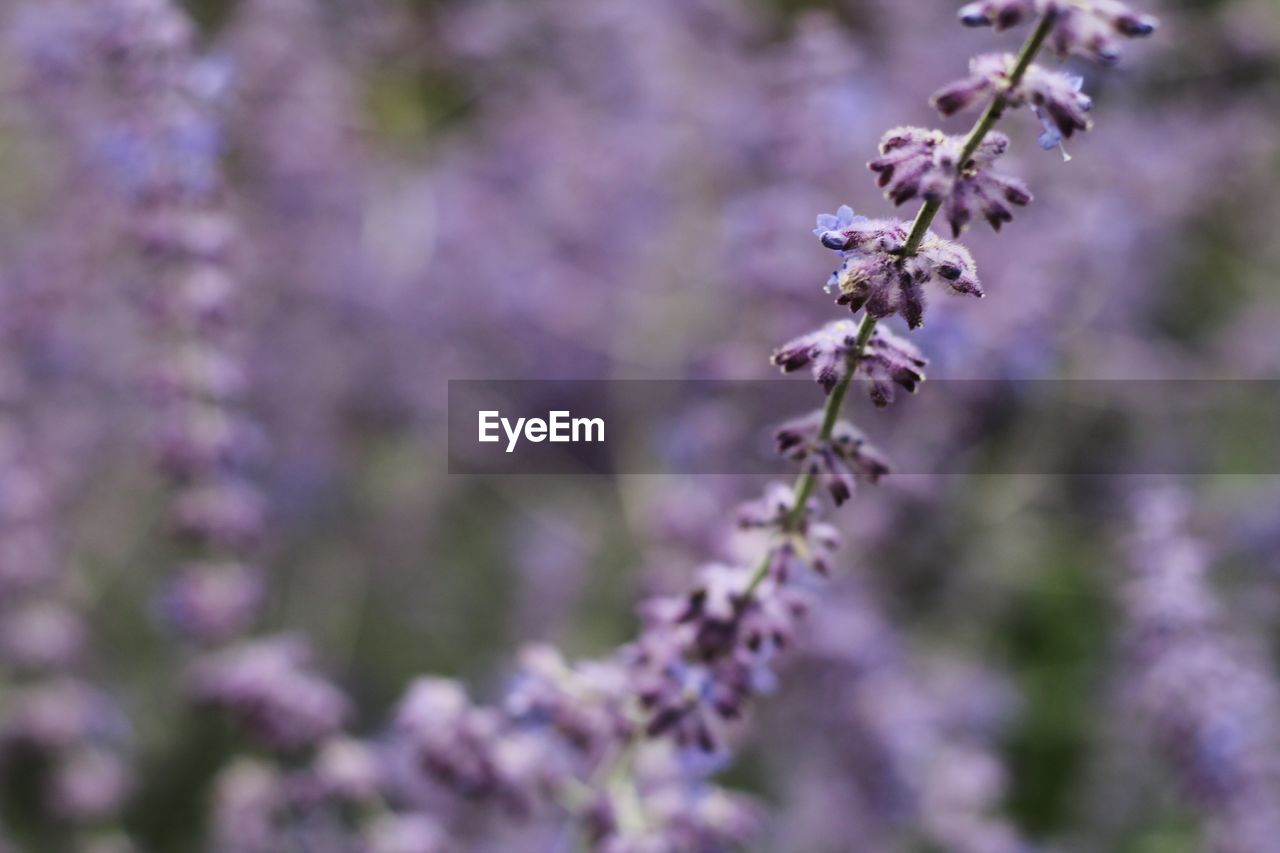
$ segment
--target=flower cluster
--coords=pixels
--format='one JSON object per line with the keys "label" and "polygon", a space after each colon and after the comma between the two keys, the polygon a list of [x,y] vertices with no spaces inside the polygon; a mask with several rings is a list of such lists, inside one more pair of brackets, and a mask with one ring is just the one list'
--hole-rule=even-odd
{"label": "flower cluster", "polygon": [[812,472],[827,490],[838,507],[852,496],[855,484],[859,479],[874,483],[890,472],[890,466],[881,453],[870,444],[859,430],[846,421],[838,421],[824,438],[823,433],[824,412],[820,410],[809,415],[787,422],[778,429],[775,436],[778,452],[788,458],[802,463],[804,470]]}
{"label": "flower cluster", "polygon": [[[241,639],[257,617],[264,590],[251,554],[265,530],[265,500],[251,473],[265,443],[248,414],[236,227],[222,183],[216,107],[223,74],[196,59],[191,25],[181,10],[166,0],[96,0],[77,15],[52,15],[32,50],[48,60],[47,44],[58,43],[59,79],[84,88],[99,124],[72,127],[71,140],[116,208],[111,213],[131,254],[130,277],[142,283],[136,295],[156,345],[143,386],[153,410],[154,458],[171,491],[169,510],[175,541],[188,555],[158,599],[158,611],[196,652],[186,683],[192,699],[229,712],[248,734],[270,750],[317,754],[288,774],[288,795],[258,803],[274,816],[266,825],[279,829],[280,819],[322,813],[336,827],[329,800],[304,808],[304,792],[316,789],[335,764],[330,748],[348,711],[345,696],[313,670],[304,644],[293,638]],[[66,678],[14,704],[5,736],[18,742],[54,745],[66,756],[50,788],[69,816],[107,823],[129,789],[126,773],[107,747],[119,742],[121,727],[97,692]],[[46,609],[39,624],[23,625],[23,642],[67,646],[69,624]],[[298,841],[275,834],[256,850],[277,850]],[[219,849],[249,851],[253,846],[228,844]]]}
{"label": "flower cluster", "polygon": [[295,637],[282,636],[244,641],[209,654],[198,660],[190,675],[191,693],[197,700],[228,710],[235,715],[258,741],[280,750],[293,750],[321,743],[339,731],[347,713],[347,703],[340,691],[323,679],[308,672],[309,652],[305,644]]}
{"label": "flower cluster", "polygon": [[[111,88],[99,97],[110,130],[108,150],[98,135],[81,142],[112,184],[127,214],[127,227],[145,288],[139,295],[159,345],[151,360],[156,366],[144,384],[153,405],[156,461],[172,488],[170,511],[174,532],[189,554],[160,598],[157,609],[179,633],[198,647],[211,648],[230,643],[251,628],[263,596],[252,552],[265,530],[266,502],[251,469],[264,442],[245,410],[249,381],[243,351],[237,228],[221,180],[221,144],[217,109],[225,75],[196,59],[191,24],[182,12],[166,0],[100,0],[87,30],[78,33],[87,62],[98,62]],[[238,642],[197,661],[191,679],[195,699],[227,709],[268,746],[285,749],[316,745],[339,728],[346,706],[338,691],[309,669],[309,657],[296,640],[263,639]]]}
{"label": "flower cluster", "polygon": [[900,314],[913,330],[923,324],[925,301],[923,285],[937,276],[955,293],[981,297],[983,293],[972,257],[964,247],[928,232],[910,254],[906,252],[909,236],[908,224],[900,220],[876,220],[854,215],[852,209],[845,204],[834,214],[819,215],[814,231],[824,246],[839,252],[843,260],[827,281],[826,291],[838,293],[836,301],[856,313],[865,308],[867,315],[877,320]]}
{"label": "flower cluster", "polygon": [[[774,659],[793,643],[799,620],[809,610],[808,586],[827,570],[839,539],[832,526],[815,522],[816,504],[797,513],[794,492],[776,484],[761,499],[741,508],[741,524],[785,539],[761,568],[716,564],[703,567],[691,592],[651,599],[642,605],[643,632],[611,659],[570,663],[548,646],[528,647],[501,704],[495,708],[475,706],[458,683],[434,677],[419,678],[399,705],[393,732],[420,773],[465,797],[499,803],[512,813],[526,815],[576,799],[579,816],[598,850],[629,849],[639,831],[649,850],[679,849],[697,839],[694,850],[742,839],[756,821],[753,806],[710,785],[703,777],[725,761],[730,724],[742,717],[752,696],[774,689]],[[583,784],[640,747],[627,778],[627,796],[610,788],[581,797]]]}
{"label": "flower cluster", "polygon": [[615,851],[650,853],[680,850],[721,850],[738,848],[757,837],[761,822],[761,808],[747,796],[734,794],[690,775],[686,763],[679,755],[668,749],[656,748],[637,758],[633,767],[634,797],[605,797],[590,816],[590,837],[595,849],[611,853]]}
{"label": "flower cluster", "polygon": [[339,738],[325,746],[312,766],[290,769],[260,759],[238,758],[224,768],[214,781],[211,835],[214,849],[231,853],[268,853],[298,847],[317,850],[358,851],[365,853],[444,853],[453,849],[444,826],[431,816],[416,810],[388,811],[381,801],[388,772],[386,758],[363,744]]}
{"label": "flower cluster", "polygon": [[[928,230],[936,214],[944,215],[956,237],[976,215],[998,230],[1031,195],[1021,182],[993,171],[1010,140],[981,122],[965,137],[912,127],[890,131],[870,166],[894,203],[924,200],[915,220],[857,218],[848,206],[818,218],[817,237],[842,260],[827,286],[862,321],[840,320],[786,344],[772,358],[787,373],[809,366],[827,395],[824,409],[781,426],[777,449],[799,467],[794,486],[774,485],[738,513],[743,537],[759,547],[758,560],[725,555],[698,570],[689,590],[644,602],[639,637],[600,659],[571,662],[546,645],[526,649],[500,702],[481,706],[454,680],[426,676],[411,684],[380,750],[342,735],[349,707],[341,691],[317,674],[306,645],[293,637],[249,637],[265,592],[254,558],[266,529],[267,503],[251,475],[265,443],[246,411],[250,380],[242,340],[240,239],[221,178],[217,75],[195,63],[189,25],[170,0],[95,0],[97,30],[72,52],[96,57],[108,132],[82,140],[98,170],[116,179],[147,311],[161,346],[147,386],[158,414],[156,463],[169,479],[172,523],[185,554],[158,608],[196,650],[187,685],[194,699],[229,712],[276,760],[238,759],[220,773],[215,786],[214,846],[239,853],[290,848],[428,853],[452,847],[447,793],[517,819],[568,815],[596,852],[714,850],[742,844],[758,827],[758,807],[712,784],[754,699],[776,688],[778,662],[801,638],[819,584],[836,569],[840,536],[819,517],[823,490],[838,507],[851,497],[856,481],[877,482],[889,465],[856,427],[838,416],[848,385],[861,379],[878,407],[923,382],[926,360],[916,347],[876,323],[897,314],[913,329],[924,321],[924,286],[935,278],[957,294],[983,295],[968,249]],[[948,755],[948,773],[933,773],[893,731],[903,707],[927,704],[877,667],[883,644],[859,645],[857,710],[886,743],[896,740],[895,767],[921,804],[923,831],[946,850],[1015,850],[1015,834],[984,815],[1001,789],[989,759],[930,734],[929,753]],[[1073,79],[1004,56],[975,61],[975,76],[937,101],[948,115],[985,97],[997,119],[1005,105],[1029,105],[1063,138],[1087,127],[1088,100]],[[1034,13],[1044,16],[1026,52],[1045,42],[1104,58],[1109,49],[1095,31],[1102,21],[1121,34],[1138,35],[1143,23],[1112,2],[1004,1],[967,6],[964,21],[1007,27]],[[98,695],[76,680],[57,678],[21,695],[4,729],[12,741],[76,745],[108,741]],[[25,666],[49,667],[70,656],[78,638],[75,619],[44,599],[24,612],[14,637],[0,629],[0,646]],[[58,797],[86,811],[104,808],[116,777],[100,752],[78,752]],[[6,478],[3,508],[24,507],[22,481]],[[284,133],[281,160],[288,161],[294,136]]]}
{"label": "flower cluster", "polygon": [[927,361],[915,345],[882,327],[875,328],[858,358],[852,358],[858,351],[858,326],[850,320],[835,321],[785,344],[772,355],[772,362],[787,373],[810,366],[815,378],[828,394],[853,370],[857,376],[868,382],[868,395],[877,406],[887,406],[894,398],[894,384],[913,394],[924,380]]}
{"label": "flower cluster", "polygon": [[555,739],[539,736],[539,729],[511,726],[499,710],[474,706],[461,686],[447,679],[423,676],[412,684],[396,710],[394,728],[398,741],[409,749],[420,771],[467,798],[495,801],[516,813],[526,814],[536,806],[554,798],[557,782],[568,777],[567,770],[554,758]]}
{"label": "flower cluster", "polygon": [[858,328],[851,320],[839,320],[791,341],[774,352],[771,361],[787,374],[811,365],[814,377],[828,394],[845,379],[851,369],[869,382],[869,396],[879,406],[887,405],[893,398],[893,383],[913,394],[925,377],[923,371],[928,362],[913,344],[883,328],[875,328],[855,364],[853,355],[858,352]]}
{"label": "flower cluster", "polygon": [[[824,801],[825,811],[872,809],[865,819],[868,849],[894,849],[899,836],[877,837],[877,830],[891,832],[906,824],[937,849],[962,853],[1025,853],[1030,849],[1015,827],[999,815],[999,804],[1007,790],[1004,770],[995,754],[993,737],[1014,707],[1009,686],[993,674],[952,660],[934,660],[923,668],[877,605],[859,572],[815,614],[807,656],[820,662],[829,677],[822,679],[813,698],[822,706],[803,712],[815,733],[811,738],[818,749],[814,760],[826,769],[851,764],[875,768],[835,801]],[[821,734],[834,730],[849,732],[835,744]]]}
{"label": "flower cluster", "polygon": [[996,159],[1008,149],[1008,136],[994,131],[988,134],[969,156],[965,157],[965,138],[917,127],[904,127],[889,131],[881,141],[880,157],[868,163],[870,169],[878,174],[879,185],[886,188],[887,197],[897,205],[919,196],[931,202],[945,205],[944,213],[954,235],[958,236],[977,211],[997,231],[1014,217],[1009,205],[1024,206],[1031,201],[1031,195],[1023,181],[992,171]]}
{"label": "flower cluster", "polygon": [[1138,13],[1120,0],[979,0],[963,6],[958,15],[966,26],[992,26],[998,30],[1012,27],[1037,15],[1053,14],[1056,19],[1050,41],[1059,53],[1080,55],[1103,63],[1113,63],[1119,59],[1121,39],[1146,36],[1156,31],[1157,21],[1150,16]]}
{"label": "flower cluster", "polygon": [[[27,384],[19,374],[7,372],[0,380],[0,672],[13,676],[0,703],[0,764],[15,761],[17,753],[32,752],[49,765],[49,774],[36,785],[37,804],[71,827],[77,838],[94,826],[111,826],[134,785],[128,758],[130,734],[115,699],[95,686],[84,673],[84,652],[89,641],[87,624],[73,594],[75,585],[66,572],[56,530],[67,484],[48,463],[61,449],[41,441],[37,424],[25,407]],[[17,354],[8,338],[2,341],[6,357]]]}

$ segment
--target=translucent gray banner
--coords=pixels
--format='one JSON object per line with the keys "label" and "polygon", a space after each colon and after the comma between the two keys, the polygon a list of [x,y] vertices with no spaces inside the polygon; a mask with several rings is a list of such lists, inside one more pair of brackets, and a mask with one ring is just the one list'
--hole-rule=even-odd
{"label": "translucent gray banner", "polygon": [[[843,414],[892,460],[895,472],[904,474],[1183,475],[1280,473],[1280,380],[1030,380],[1026,381],[928,380],[916,396],[900,392],[892,405],[881,410],[852,388]],[[777,458],[772,437],[779,424],[822,407],[823,391],[810,381],[784,379],[759,381],[685,380],[554,381],[470,380],[449,382],[448,461],[451,474],[764,474],[785,472],[794,464]]]}

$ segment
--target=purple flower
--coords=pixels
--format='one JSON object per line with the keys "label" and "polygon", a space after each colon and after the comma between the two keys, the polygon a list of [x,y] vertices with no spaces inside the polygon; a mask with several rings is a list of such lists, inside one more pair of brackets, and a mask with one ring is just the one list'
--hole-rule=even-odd
{"label": "purple flower", "polygon": [[745,796],[730,793],[712,784],[693,783],[677,777],[660,784],[643,785],[641,791],[642,801],[647,815],[651,816],[656,825],[646,836],[642,849],[665,850],[725,850],[741,847],[759,831],[762,821],[760,807]]}
{"label": "purple flower", "polygon": [[797,338],[785,344],[773,353],[771,361],[786,374],[810,365],[816,381],[829,393],[841,382],[848,373],[850,356],[855,350],[857,338],[857,324],[850,320],[843,320],[829,323],[819,329]]}
{"label": "purple flower", "polygon": [[993,162],[1007,150],[1009,142],[1005,134],[990,132],[967,162],[959,162],[966,138],[917,127],[902,127],[887,132],[881,142],[881,156],[867,165],[878,174],[878,184],[886,189],[886,196],[898,205],[918,196],[935,203],[945,203],[945,212],[954,236],[958,236],[977,209],[998,232],[1002,224],[1013,219],[1008,205],[1024,206],[1031,200],[1031,193],[1021,181],[992,171]]}
{"label": "purple flower", "polygon": [[971,254],[963,245],[939,238],[930,231],[922,243],[917,260],[923,263],[929,271],[945,281],[947,285],[954,293],[982,298],[984,294],[977,276],[976,267]]}
{"label": "purple flower", "polygon": [[841,544],[841,536],[834,526],[816,519],[819,508],[818,502],[810,497],[803,513],[793,522],[791,517],[795,501],[795,495],[791,487],[780,483],[770,483],[761,498],[741,504],[738,510],[738,524],[745,529],[761,529],[785,536],[785,543],[778,548],[771,561],[770,572],[780,583],[785,583],[796,570],[811,570],[819,575],[829,575],[831,560]]}
{"label": "purple flower", "polygon": [[[850,358],[858,340],[858,325],[851,320],[837,320],[789,342],[773,353],[773,362],[786,374],[812,364],[814,378],[829,394],[849,373]],[[923,369],[928,363],[913,344],[881,327],[876,327],[860,358],[855,373],[869,382],[868,394],[876,406],[884,406],[893,401],[892,382],[913,393],[924,379]]]}
{"label": "purple flower", "polygon": [[1154,17],[1138,13],[1121,0],[1041,0],[1043,7],[1057,15],[1049,41],[1061,55],[1074,54],[1106,64],[1112,64],[1120,59],[1122,39],[1147,36],[1154,32],[1158,24]]}
{"label": "purple flower", "polygon": [[156,456],[164,470],[180,480],[185,480],[216,475],[221,470],[241,468],[256,460],[265,446],[262,433],[256,424],[220,404],[194,400],[167,407],[159,419],[155,441]]}
{"label": "purple flower", "polygon": [[1021,99],[1015,105],[1026,101],[1046,128],[1046,134],[1040,141],[1043,148],[1050,149],[1055,147],[1062,138],[1070,138],[1077,131],[1088,131],[1091,125],[1087,115],[1092,106],[1091,99],[1082,92],[1083,78],[1063,72],[1052,71],[1033,65],[1027,71],[1020,87]]}
{"label": "purple flower", "polygon": [[204,657],[193,668],[190,678],[190,690],[196,700],[226,711],[263,744],[274,749],[289,750],[315,745],[337,732],[348,714],[347,700],[336,687],[308,670],[309,650],[299,639],[287,635],[244,641]]}
{"label": "purple flower", "polygon": [[941,114],[948,117],[975,106],[981,100],[1000,91],[1009,91],[1009,75],[1013,69],[1015,58],[1012,54],[982,54],[972,58],[969,63],[969,76],[942,87],[931,96],[930,101]]}
{"label": "purple flower", "polygon": [[802,463],[806,469],[812,471],[829,492],[838,507],[851,497],[857,480],[864,479],[873,483],[889,472],[890,468],[884,456],[868,442],[861,432],[845,421],[838,421],[828,439],[822,439],[820,433],[825,414],[820,410],[784,424],[776,433],[777,450],[786,457]]}
{"label": "purple flower", "polygon": [[866,379],[869,384],[868,394],[875,405],[883,408],[894,400],[893,386],[897,385],[909,393],[914,393],[925,378],[923,371],[928,362],[917,347],[878,324],[857,366],[858,375]]}
{"label": "purple flower", "polygon": [[76,662],[84,646],[87,631],[82,617],[76,610],[61,602],[48,599],[36,599],[24,604],[12,606],[0,614],[0,659],[18,668],[30,671],[51,670],[64,670]]}
{"label": "purple flower", "polygon": [[370,746],[352,738],[339,736],[325,742],[317,752],[312,771],[322,796],[345,802],[358,803],[374,801],[379,795],[385,781],[380,758]]}
{"label": "purple flower", "polygon": [[622,709],[622,700],[626,691],[626,673],[616,663],[588,661],[576,664],[566,661],[558,651],[547,645],[528,646],[521,652],[519,673],[504,700],[503,707],[507,715],[518,724],[549,727],[576,753],[590,761],[597,759],[610,747],[626,737],[633,728]]}
{"label": "purple flower", "polygon": [[[176,349],[171,360],[158,366],[150,383],[150,390],[158,403],[174,403],[191,398],[217,404],[233,404],[242,401],[248,389],[248,377],[242,364],[225,350],[207,341],[194,340]],[[183,283],[189,285],[194,278],[196,289],[208,287],[207,275],[186,276]],[[225,283],[220,274],[212,272],[212,288],[221,291]]]}
{"label": "purple flower", "polygon": [[865,308],[868,315],[878,320],[897,314],[902,314],[912,328],[922,324],[924,301],[923,288],[924,268],[917,264],[903,261],[898,255],[884,252],[863,253],[850,251],[845,253],[843,263],[828,280],[826,290],[837,293],[836,303],[847,306],[853,314]]}
{"label": "purple flower", "polygon": [[[791,486],[773,481],[766,487],[763,495],[759,498],[740,504],[738,510],[738,522],[740,527],[748,529],[781,527],[793,511],[796,503],[796,496]],[[819,505],[810,497],[803,512],[806,517],[816,515]]]}
{"label": "purple flower", "polygon": [[[845,305],[855,313],[863,308],[875,320],[901,313],[911,329],[923,324],[924,302],[923,286],[937,274],[954,292],[982,297],[973,259],[965,248],[928,232],[915,256],[907,258],[901,255],[906,243],[908,226],[900,220],[866,220],[854,223],[842,231],[826,231],[823,237],[825,245],[838,246],[844,261],[828,280],[827,291],[838,291],[837,304]],[[785,346],[775,357],[775,362],[784,365],[803,357],[798,350]],[[829,359],[821,365],[824,376],[831,376]]]}
{"label": "purple flower", "polygon": [[842,238],[835,233],[828,239],[828,232],[841,232],[849,228],[856,223],[866,221],[866,217],[855,214],[849,205],[841,205],[835,214],[819,214],[816,219],[816,226],[812,231],[829,248],[841,248]]}
{"label": "purple flower", "polygon": [[[787,582],[791,573],[770,571],[758,578],[752,570],[731,564],[711,564],[699,570],[697,583],[689,594],[651,599],[642,608],[646,628],[638,639],[624,650],[623,659],[630,670],[634,693],[647,718],[645,732],[651,738],[668,738],[681,749],[714,756],[723,751],[725,722],[740,717],[752,695],[771,690],[775,682],[772,665],[777,653],[791,644],[797,622],[808,609],[803,590]],[[804,535],[800,536],[795,547],[810,553]]]}
{"label": "purple flower", "polygon": [[279,817],[287,805],[284,781],[280,772],[268,762],[240,757],[221,770],[214,783],[212,826],[212,839],[217,849],[247,853],[270,853],[280,842]]}
{"label": "purple flower", "polygon": [[388,813],[375,818],[366,829],[367,853],[442,853],[454,849],[445,830],[432,818],[423,813],[392,814]]}
{"label": "purple flower", "polygon": [[179,532],[195,540],[231,549],[242,548],[256,541],[261,534],[264,522],[265,500],[261,492],[247,480],[225,476],[196,483],[179,492],[175,499],[173,509],[175,525]]}
{"label": "purple flower", "polygon": [[[825,230],[821,228],[814,229],[814,233],[819,235],[823,245],[836,251],[857,251],[890,253],[899,252],[905,245],[910,226],[899,219],[870,219],[861,215],[841,222],[837,222],[837,227]],[[845,206],[840,209],[846,211],[851,209]]]}
{"label": "purple flower", "polygon": [[1015,26],[1036,13],[1038,4],[1036,0],[980,0],[966,5],[959,10],[959,19],[967,26],[993,26],[997,31]]}
{"label": "purple flower", "polygon": [[527,813],[552,787],[558,764],[550,758],[551,746],[545,737],[509,729],[503,716],[496,710],[473,706],[460,684],[447,679],[425,676],[414,681],[395,712],[395,736],[408,748],[421,772],[468,798],[490,798],[519,813]]}
{"label": "purple flower", "polygon": [[1183,532],[1188,508],[1183,494],[1170,490],[1157,490],[1138,495],[1130,549],[1130,572],[1124,595],[1131,696],[1150,729],[1155,745],[1170,763],[1187,798],[1203,811],[1209,823],[1205,849],[1232,851],[1272,850],[1280,836],[1280,783],[1275,773],[1280,764],[1280,701],[1264,655],[1229,629],[1230,619],[1218,603],[1208,575],[1209,557],[1203,546]]}
{"label": "purple flower", "polygon": [[165,589],[158,604],[165,620],[186,636],[203,643],[225,640],[243,631],[253,622],[263,597],[263,585],[257,569],[237,562],[198,563],[183,567]]}
{"label": "purple flower", "polygon": [[58,757],[51,782],[50,798],[54,810],[61,816],[72,821],[91,822],[112,816],[120,807],[132,788],[132,778],[126,765],[115,752],[95,747],[80,747]]}
{"label": "purple flower", "polygon": [[1156,18],[1137,12],[1120,0],[979,0],[963,6],[959,13],[960,21],[968,26],[992,26],[999,30],[1014,26],[1036,15],[1054,14],[1055,18],[1049,42],[1063,55],[1073,54],[1109,64],[1119,60],[1121,39],[1148,36],[1157,28]]}

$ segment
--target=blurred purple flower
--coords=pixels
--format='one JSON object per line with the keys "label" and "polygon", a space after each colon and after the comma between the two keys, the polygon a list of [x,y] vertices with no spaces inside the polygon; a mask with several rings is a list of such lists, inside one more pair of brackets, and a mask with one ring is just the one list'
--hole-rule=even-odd
{"label": "blurred purple flower", "polygon": [[317,745],[340,729],[349,712],[347,700],[336,687],[308,670],[309,652],[297,637],[277,636],[242,641],[236,645],[207,654],[196,663],[190,676],[190,690],[194,700],[227,711],[265,746],[284,751]]}

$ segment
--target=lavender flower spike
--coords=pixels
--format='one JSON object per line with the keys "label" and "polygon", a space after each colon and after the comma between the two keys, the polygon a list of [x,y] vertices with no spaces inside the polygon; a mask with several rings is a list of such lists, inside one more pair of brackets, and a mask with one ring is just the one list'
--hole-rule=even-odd
{"label": "lavender flower spike", "polygon": [[1013,107],[1028,106],[1040,119],[1048,132],[1059,134],[1047,147],[1053,148],[1061,138],[1069,138],[1077,131],[1086,131],[1091,127],[1087,114],[1092,106],[1091,99],[1081,91],[1082,78],[1031,64],[1018,84],[1011,84],[1010,76],[1016,65],[1016,58],[1010,54],[986,54],[974,58],[970,64],[970,76],[941,88],[930,99],[942,115],[949,116],[975,105],[980,99],[1002,92],[1006,105]]}
{"label": "lavender flower spike", "polygon": [[996,231],[1013,217],[1009,205],[1024,206],[1031,201],[1031,195],[1024,182],[992,171],[994,161],[1008,149],[1008,137],[996,131],[989,133],[972,154],[962,162],[966,138],[917,127],[902,127],[887,132],[881,142],[881,156],[868,164],[891,201],[898,205],[918,196],[930,202],[942,204],[954,236],[958,236],[977,210]]}

